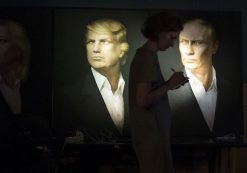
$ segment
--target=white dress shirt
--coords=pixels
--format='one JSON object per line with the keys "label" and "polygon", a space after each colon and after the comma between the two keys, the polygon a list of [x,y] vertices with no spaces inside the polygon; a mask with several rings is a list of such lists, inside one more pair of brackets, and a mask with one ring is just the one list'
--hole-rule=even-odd
{"label": "white dress shirt", "polygon": [[194,94],[205,119],[210,130],[212,131],[215,117],[215,113],[217,98],[217,89],[216,72],[214,68],[212,66],[213,70],[213,79],[209,88],[207,91],[205,89],[202,82],[197,79],[192,73],[185,69],[186,71],[186,73],[189,78],[189,82],[192,88],[192,90]]}
{"label": "white dress shirt", "polygon": [[20,87],[21,83],[20,80],[17,79],[13,88],[9,87],[2,79],[1,75],[0,78],[0,92],[1,92],[9,107],[13,114],[17,114],[21,113],[22,102],[21,100]]}
{"label": "white dress shirt", "polygon": [[106,77],[102,75],[92,68],[91,69],[96,82],[98,88],[103,98],[109,113],[113,121],[117,127],[121,134],[123,128],[124,122],[124,103],[123,94],[125,82],[121,73],[119,79],[118,86],[117,90],[113,93],[111,89],[111,86],[109,82]]}

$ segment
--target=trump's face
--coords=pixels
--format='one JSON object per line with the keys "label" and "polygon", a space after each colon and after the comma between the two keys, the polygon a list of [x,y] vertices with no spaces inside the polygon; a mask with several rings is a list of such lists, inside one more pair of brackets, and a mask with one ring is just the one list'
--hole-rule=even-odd
{"label": "trump's face", "polygon": [[191,70],[197,69],[212,65],[212,57],[214,53],[215,53],[217,48],[216,47],[213,43],[211,32],[211,30],[207,27],[203,26],[200,24],[195,22],[191,22],[184,25],[184,29],[181,32],[179,36],[179,48],[181,56],[181,60],[186,69]]}
{"label": "trump's face", "polygon": [[100,34],[92,31],[88,31],[86,38],[87,59],[92,68],[93,68],[98,71],[102,71],[100,70],[107,71],[117,66],[120,66],[121,62],[122,55],[121,44],[116,39],[115,40],[113,35],[109,34]]}

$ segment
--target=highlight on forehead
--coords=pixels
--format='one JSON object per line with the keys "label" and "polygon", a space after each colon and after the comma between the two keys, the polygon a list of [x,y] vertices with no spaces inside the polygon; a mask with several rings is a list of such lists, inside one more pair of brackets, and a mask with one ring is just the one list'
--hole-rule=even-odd
{"label": "highlight on forehead", "polygon": [[186,26],[197,25],[203,27],[204,27],[207,29],[207,33],[209,36],[210,34],[213,42],[217,40],[216,35],[215,29],[213,25],[205,20],[197,18],[197,19],[188,20],[188,21],[184,23],[184,28],[186,28]]}

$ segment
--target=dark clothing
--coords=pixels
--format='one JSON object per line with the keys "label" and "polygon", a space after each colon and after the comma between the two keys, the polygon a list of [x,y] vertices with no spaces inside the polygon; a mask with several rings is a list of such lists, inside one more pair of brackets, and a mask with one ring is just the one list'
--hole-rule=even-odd
{"label": "dark clothing", "polygon": [[0,93],[0,141],[0,155],[1,159],[0,168],[0,172],[7,173],[13,173],[15,172],[16,162],[16,135],[17,137],[16,128],[13,116],[10,115],[10,110],[5,101],[3,96],[2,95],[1,91]]}
{"label": "dark clothing", "polygon": [[152,89],[155,89],[160,86],[164,83],[164,79],[161,73],[160,66],[159,66],[157,54],[148,50],[144,46],[143,48],[138,49],[132,62],[130,72],[129,86],[130,120],[132,139],[133,145],[139,162],[141,173],[151,173],[149,172],[162,173],[166,172],[168,173],[173,172],[173,167],[171,154],[170,147],[170,111],[168,103],[167,95],[165,95],[157,101],[148,107],[141,107],[137,105],[136,94],[137,96],[137,88],[138,84],[143,82],[152,84]]}
{"label": "dark clothing", "polygon": [[128,124],[128,109],[127,88],[125,83],[125,86],[123,95],[124,99],[124,122],[123,133],[119,132],[110,115],[93,76],[91,70],[82,80],[73,85],[63,87],[56,97],[57,101],[55,104],[55,124],[57,131],[58,136],[64,137],[65,136],[74,136],[77,129],[83,132],[85,136],[85,142],[90,142],[94,143],[101,142],[114,142],[114,140],[121,138],[129,137]]}
{"label": "dark clothing", "polygon": [[228,134],[233,133],[237,135],[243,134],[243,118],[241,112],[242,108],[241,104],[238,99],[239,95],[238,96],[239,91],[235,89],[229,82],[223,80],[217,75],[217,100],[215,114],[215,118],[212,132],[210,131],[208,126],[206,122],[191,88],[190,83],[187,83],[179,88],[168,93],[170,103],[172,111],[172,137],[189,137],[193,138],[198,137],[204,137],[206,138],[223,136]]}
{"label": "dark clothing", "polygon": [[[41,173],[44,169],[44,165],[39,164],[44,160],[40,160],[36,157],[34,157],[34,152],[36,152],[35,146],[45,145],[48,146],[51,135],[51,133],[48,121],[45,117],[39,115],[31,114],[31,110],[22,109],[21,113],[17,115],[13,114],[1,92],[0,93],[0,147],[1,163],[0,168],[0,172],[7,173],[29,173],[27,172]],[[22,87],[21,89],[22,96],[25,95]],[[30,104],[23,101],[23,105]],[[48,169],[46,166],[46,172]]]}

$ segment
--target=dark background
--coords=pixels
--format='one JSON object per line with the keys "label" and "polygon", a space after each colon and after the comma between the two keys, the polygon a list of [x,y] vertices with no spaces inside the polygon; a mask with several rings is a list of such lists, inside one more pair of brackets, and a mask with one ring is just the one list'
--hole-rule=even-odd
{"label": "dark background", "polygon": [[52,52],[53,47],[52,30],[52,23],[51,10],[48,8],[39,8],[21,7],[23,8],[15,7],[0,7],[0,18],[5,19],[12,20],[17,22],[24,27],[27,32],[28,38],[30,39],[31,47],[30,69],[29,74],[27,79],[24,83],[25,91],[25,100],[22,101],[26,103],[28,111],[36,115],[42,115],[51,120],[52,116],[52,63],[53,59]]}

